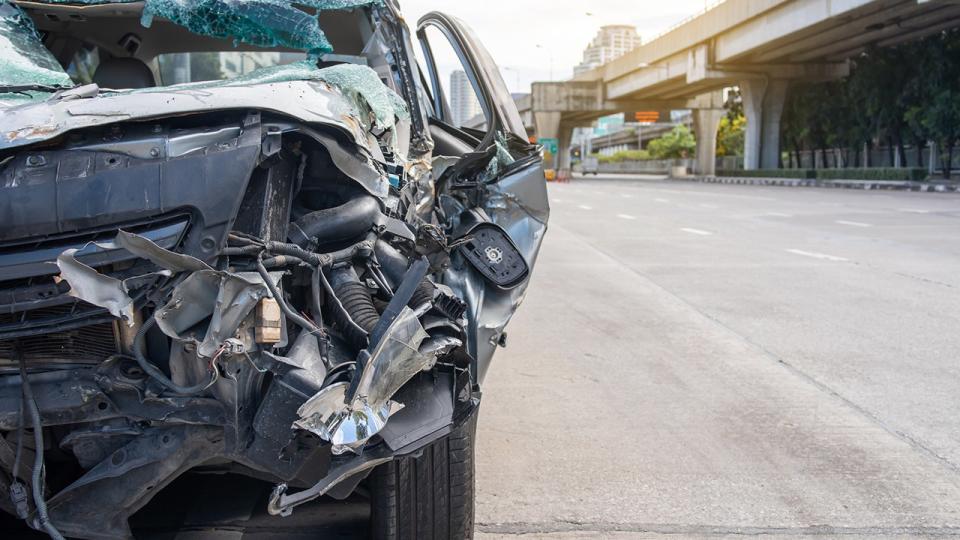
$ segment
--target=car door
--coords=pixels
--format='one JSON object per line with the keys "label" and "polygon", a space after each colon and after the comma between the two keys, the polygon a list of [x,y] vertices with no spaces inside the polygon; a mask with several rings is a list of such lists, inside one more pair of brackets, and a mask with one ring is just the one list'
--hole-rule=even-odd
{"label": "car door", "polygon": [[[504,230],[531,271],[535,263],[547,226],[549,208],[540,147],[529,143],[521,117],[493,59],[471,30],[461,20],[433,11],[420,19],[417,30],[430,102],[430,132],[435,144],[434,154],[459,158],[456,167],[468,168],[472,161],[498,159],[497,166],[488,168],[491,174],[479,189],[475,207],[466,211]],[[477,272],[460,272],[449,276],[448,284],[468,301],[469,349],[475,360],[478,380],[482,381],[496,347],[506,344],[505,327],[524,295],[529,277],[508,286],[493,284]],[[462,96],[450,95],[456,80],[460,82],[457,91],[470,90],[479,112],[470,118],[457,114],[456,105],[469,113]]]}

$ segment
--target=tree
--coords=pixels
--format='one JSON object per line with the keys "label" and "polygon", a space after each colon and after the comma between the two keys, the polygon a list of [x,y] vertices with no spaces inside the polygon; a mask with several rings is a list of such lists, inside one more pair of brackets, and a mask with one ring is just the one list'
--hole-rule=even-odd
{"label": "tree", "polygon": [[717,144],[717,156],[742,156],[744,152],[745,130],[746,123],[740,89],[731,89],[729,93],[725,104],[726,114],[721,120],[718,131]]}
{"label": "tree", "polygon": [[923,75],[918,82],[917,100],[905,114],[908,124],[922,126],[936,143],[943,166],[943,177],[950,180],[953,153],[957,141],[960,137],[960,31],[954,29],[925,40],[923,54],[918,58]]}
{"label": "tree", "polygon": [[744,151],[746,118],[742,115],[732,119],[728,116],[722,118],[718,129],[717,146],[717,156],[742,156]]}
{"label": "tree", "polygon": [[785,148],[794,154],[798,169],[802,167],[801,153],[808,147],[810,135],[809,125],[807,121],[807,111],[806,107],[807,95],[807,87],[802,85],[796,85],[787,96],[785,105],[781,120],[781,139]]}
{"label": "tree", "polygon": [[693,135],[687,127],[683,125],[676,125],[672,131],[655,140],[649,141],[647,149],[653,159],[671,159],[686,158],[695,151],[696,145],[695,139]]}

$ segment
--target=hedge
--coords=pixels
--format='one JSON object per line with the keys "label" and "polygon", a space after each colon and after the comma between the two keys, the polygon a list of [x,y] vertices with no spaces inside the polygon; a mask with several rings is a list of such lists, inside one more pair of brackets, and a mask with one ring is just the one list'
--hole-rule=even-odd
{"label": "hedge", "polygon": [[716,172],[717,176],[759,178],[779,178],[802,179],[812,179],[816,178],[816,171],[811,169],[756,169],[754,170],[722,170]]}
{"label": "hedge", "polygon": [[718,170],[716,176],[758,178],[778,178],[832,180],[861,180],[884,181],[923,181],[928,177],[927,169],[919,168],[838,168],[834,169],[777,169],[735,170]]}
{"label": "hedge", "polygon": [[844,169],[821,169],[816,171],[816,178],[822,180],[862,180],[885,181],[922,181],[926,179],[928,175],[928,171],[923,168],[848,168]]}

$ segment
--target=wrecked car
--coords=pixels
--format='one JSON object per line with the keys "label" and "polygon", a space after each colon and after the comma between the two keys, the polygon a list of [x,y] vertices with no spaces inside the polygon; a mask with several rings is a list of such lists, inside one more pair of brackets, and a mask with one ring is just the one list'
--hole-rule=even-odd
{"label": "wrecked car", "polygon": [[[267,510],[279,520],[318,497],[344,498],[361,491],[370,501],[370,531],[377,538],[471,537],[473,527],[473,445],[482,384],[495,349],[506,344],[505,326],[522,301],[550,215],[539,148],[528,143],[524,125],[489,54],[463,22],[436,12],[422,18],[412,36],[394,0],[0,0],[0,508],[54,538],[131,539],[129,518],[177,477],[190,470],[242,474],[273,484]],[[455,125],[436,49],[452,49],[482,109],[481,129]]]}

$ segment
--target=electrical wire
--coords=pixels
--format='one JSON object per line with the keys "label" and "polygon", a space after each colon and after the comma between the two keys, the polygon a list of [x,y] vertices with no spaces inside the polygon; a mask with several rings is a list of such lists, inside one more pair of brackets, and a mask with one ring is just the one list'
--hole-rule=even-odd
{"label": "electrical wire", "polygon": [[370,334],[354,321],[334,291],[331,285],[322,271],[319,274],[318,278],[321,282],[328,295],[339,309],[343,315],[345,320],[354,328],[364,336],[368,336]]}
{"label": "electrical wire", "polygon": [[19,471],[23,449],[24,429],[24,415],[25,397],[21,390],[21,398],[19,406],[18,417],[17,443],[15,457],[12,472],[12,477],[15,481],[19,479]]}
{"label": "electrical wire", "polygon": [[325,337],[326,334],[322,328],[297,313],[291,309],[274,283],[272,278],[266,269],[263,264],[262,256],[258,256],[256,263],[257,270],[267,287],[272,296],[286,316],[293,320],[293,322],[305,330],[314,334]]}
{"label": "electrical wire", "polygon": [[57,528],[50,522],[46,502],[43,496],[44,443],[43,438],[43,428],[38,407],[27,375],[25,360],[22,355],[18,353],[20,366],[21,384],[26,404],[33,425],[35,449],[35,456],[32,474],[32,493],[36,509],[37,519],[41,528],[54,540],[63,540],[64,538]]}
{"label": "electrical wire", "polygon": [[205,390],[214,384],[218,380],[219,376],[216,366],[211,366],[211,378],[209,381],[188,387],[180,385],[174,382],[169,378],[157,367],[145,357],[145,338],[148,331],[156,325],[156,318],[152,316],[146,321],[145,321],[135,336],[133,350],[135,359],[138,365],[149,375],[165,387],[178,394],[185,395],[195,395]]}

